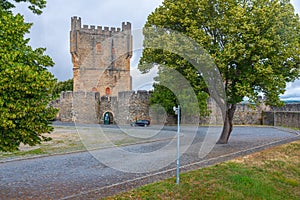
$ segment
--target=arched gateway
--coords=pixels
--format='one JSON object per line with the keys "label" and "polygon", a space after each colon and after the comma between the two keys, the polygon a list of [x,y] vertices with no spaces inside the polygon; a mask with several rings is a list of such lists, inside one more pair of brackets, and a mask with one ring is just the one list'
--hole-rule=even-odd
{"label": "arched gateway", "polygon": [[113,124],[114,123],[113,114],[112,113],[108,111],[109,112],[105,112],[103,117],[104,121],[104,124],[109,125],[109,124]]}

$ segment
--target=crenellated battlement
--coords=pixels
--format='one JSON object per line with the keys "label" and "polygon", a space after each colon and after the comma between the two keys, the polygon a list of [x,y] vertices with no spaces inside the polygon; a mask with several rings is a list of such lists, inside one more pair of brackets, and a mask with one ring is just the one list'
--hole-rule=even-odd
{"label": "crenellated battlement", "polygon": [[71,31],[80,30],[81,28],[81,20],[80,16],[79,18],[76,16],[75,16],[71,18]]}
{"label": "crenellated battlement", "polygon": [[130,99],[146,99],[150,97],[152,95],[153,91],[141,90],[137,90],[139,91],[122,91],[118,93],[118,100],[121,101],[125,100],[125,99],[129,100]]}
{"label": "crenellated battlement", "polygon": [[122,30],[125,31],[131,31],[131,23],[129,22],[124,23],[126,22],[122,22]]}
{"label": "crenellated battlement", "polygon": [[81,18],[76,16],[75,16],[71,18],[71,31],[81,31],[86,33],[97,34],[102,34],[107,35],[109,32],[109,35],[122,32],[131,31],[131,23],[129,22],[122,22],[122,28],[116,27],[110,27],[104,26],[106,27],[91,25],[81,25]]}
{"label": "crenellated battlement", "polygon": [[118,32],[122,32],[121,28],[111,27],[106,27],[91,25],[83,25],[83,27],[78,30],[85,31],[86,31],[94,33],[100,33],[100,34],[104,32],[109,32],[113,33]]}

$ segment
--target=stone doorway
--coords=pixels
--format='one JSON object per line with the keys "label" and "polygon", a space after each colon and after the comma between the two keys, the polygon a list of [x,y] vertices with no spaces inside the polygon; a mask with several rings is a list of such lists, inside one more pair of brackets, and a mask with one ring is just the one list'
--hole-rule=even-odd
{"label": "stone doorway", "polygon": [[113,114],[110,112],[106,112],[104,115],[104,124],[106,125],[113,124],[114,120],[113,119]]}

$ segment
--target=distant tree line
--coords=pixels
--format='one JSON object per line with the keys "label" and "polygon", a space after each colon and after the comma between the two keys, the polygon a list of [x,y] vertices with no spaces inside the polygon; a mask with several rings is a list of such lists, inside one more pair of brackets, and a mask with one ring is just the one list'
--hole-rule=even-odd
{"label": "distant tree line", "polygon": [[73,78],[65,81],[60,81],[56,83],[53,89],[52,94],[54,98],[59,98],[62,91],[73,91]]}

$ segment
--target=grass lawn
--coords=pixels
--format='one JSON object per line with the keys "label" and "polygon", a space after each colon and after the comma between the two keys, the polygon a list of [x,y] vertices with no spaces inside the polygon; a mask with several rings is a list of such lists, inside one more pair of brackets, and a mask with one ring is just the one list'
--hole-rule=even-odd
{"label": "grass lawn", "polygon": [[276,147],[223,163],[182,174],[181,174],[179,187],[175,183],[175,178],[171,178],[161,182],[150,184],[134,190],[111,197],[105,199],[181,199],[185,200],[198,199],[230,199],[234,200],[241,199],[251,199],[289,200],[300,200],[300,141],[296,141],[291,143]]}

